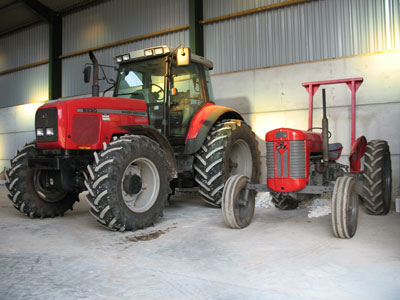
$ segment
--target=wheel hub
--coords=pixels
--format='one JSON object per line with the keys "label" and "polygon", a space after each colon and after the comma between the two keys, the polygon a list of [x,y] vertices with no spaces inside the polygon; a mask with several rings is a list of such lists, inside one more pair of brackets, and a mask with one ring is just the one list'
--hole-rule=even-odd
{"label": "wheel hub", "polygon": [[125,192],[128,194],[137,194],[141,191],[142,187],[142,182],[141,178],[138,175],[134,174],[136,175],[132,175],[126,176],[126,177],[123,184]]}

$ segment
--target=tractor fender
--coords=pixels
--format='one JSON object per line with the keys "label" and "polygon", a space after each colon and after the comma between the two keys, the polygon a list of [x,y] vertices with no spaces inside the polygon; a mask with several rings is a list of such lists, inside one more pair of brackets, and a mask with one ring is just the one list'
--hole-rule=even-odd
{"label": "tractor fender", "polygon": [[153,127],[148,125],[120,125],[119,128],[130,132],[133,134],[146,136],[150,138],[159,144],[166,154],[166,156],[169,166],[169,172],[172,178],[177,178],[177,163],[175,158],[173,149],[166,137]]}
{"label": "tractor fender", "polygon": [[350,164],[350,172],[353,173],[360,173],[361,169],[361,159],[365,154],[366,150],[367,142],[366,138],[364,136],[360,136],[354,143],[352,146],[349,158]]}
{"label": "tractor fender", "polygon": [[194,154],[200,149],[204,142],[210,130],[217,121],[227,119],[236,119],[243,120],[243,117],[234,109],[222,106],[215,105],[210,103],[197,112],[193,118],[190,125],[187,136],[186,141],[184,152],[186,154]]}

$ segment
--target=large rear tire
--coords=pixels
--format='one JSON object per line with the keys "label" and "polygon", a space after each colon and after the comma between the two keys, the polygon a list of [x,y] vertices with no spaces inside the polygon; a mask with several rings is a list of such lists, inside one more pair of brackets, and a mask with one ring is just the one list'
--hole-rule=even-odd
{"label": "large rear tire", "polygon": [[222,197],[222,211],[225,223],[225,224],[234,229],[239,229],[247,227],[250,223],[254,214],[255,204],[255,191],[246,189],[246,185],[249,180],[247,176],[241,175],[233,175],[226,181]]}
{"label": "large rear tire", "polygon": [[346,176],[337,178],[334,188],[332,196],[332,226],[334,235],[339,238],[348,239],[354,236],[357,228],[358,215],[359,203],[358,195],[356,187],[356,181],[351,177]]}
{"label": "large rear tire", "polygon": [[368,213],[374,215],[385,215],[389,212],[391,204],[392,179],[390,149],[387,142],[382,140],[373,140],[368,142],[365,156],[363,180],[364,196],[363,194],[364,205]]}
{"label": "large rear tire", "polygon": [[164,152],[156,142],[147,137],[130,135],[122,137],[105,146],[103,150],[95,154],[95,162],[93,166],[88,166],[89,178],[85,183],[89,193],[86,198],[91,208],[90,212],[97,220],[101,224],[109,229],[120,231],[142,229],[154,224],[162,214],[170,192],[169,181],[168,163]]}
{"label": "large rear tire", "polygon": [[78,193],[68,193],[47,188],[43,185],[42,172],[28,167],[28,159],[37,157],[38,153],[35,141],[25,145],[21,150],[17,152],[15,156],[11,161],[11,168],[6,171],[7,182],[6,187],[9,192],[8,198],[12,201],[15,208],[24,214],[32,218],[41,218],[61,216],[68,210],[72,208],[74,203],[79,200]]}
{"label": "large rear tire", "polygon": [[238,174],[246,176],[251,179],[251,183],[258,183],[260,174],[260,154],[254,132],[251,129],[244,121],[238,120],[226,120],[222,121],[218,121],[212,128],[200,150],[196,153],[195,168],[196,175],[195,179],[199,186],[199,190],[203,200],[210,205],[217,207],[221,206],[222,195],[225,182],[232,175]]}

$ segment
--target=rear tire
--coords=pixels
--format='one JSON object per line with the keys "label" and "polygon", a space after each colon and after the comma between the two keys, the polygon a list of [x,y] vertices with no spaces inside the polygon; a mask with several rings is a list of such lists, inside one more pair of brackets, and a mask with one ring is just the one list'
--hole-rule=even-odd
{"label": "rear tire", "polygon": [[218,121],[212,128],[204,143],[200,149],[196,154],[195,167],[194,165],[196,175],[195,179],[199,186],[199,191],[204,201],[209,204],[216,207],[221,207],[222,194],[225,182],[232,175],[238,174],[246,176],[251,179],[251,183],[258,183],[260,174],[260,154],[254,132],[251,129],[243,120],[230,120]]}
{"label": "rear tire", "polygon": [[31,142],[22,148],[11,161],[11,168],[6,171],[7,182],[6,187],[9,192],[8,198],[12,201],[15,208],[24,214],[32,218],[41,218],[61,216],[68,210],[72,208],[74,203],[79,200],[78,193],[68,193],[60,191],[46,189],[46,187],[42,186],[40,178],[41,174],[41,170],[35,170],[28,167],[28,159],[39,156],[35,142]]}
{"label": "rear tire", "polygon": [[254,214],[255,204],[255,191],[251,190],[246,190],[246,185],[249,180],[247,176],[241,175],[233,175],[226,181],[222,197],[222,211],[225,223],[225,224],[234,229],[239,229],[247,227],[250,223]]}
{"label": "rear tire", "polygon": [[332,226],[334,235],[339,238],[348,239],[354,236],[357,228],[358,214],[359,203],[355,180],[351,177],[345,177],[347,176],[337,178],[334,188],[332,196]]}
{"label": "rear tire", "polygon": [[299,205],[300,202],[296,200],[289,196],[287,196],[281,193],[271,192],[272,200],[273,204],[274,202],[275,207],[281,210],[292,210],[296,209]]}
{"label": "rear tire", "polygon": [[93,166],[88,166],[89,178],[85,183],[89,193],[86,198],[91,208],[90,212],[97,220],[101,224],[111,230],[116,230],[120,231],[142,229],[154,224],[162,214],[170,192],[169,181],[168,163],[164,152],[156,142],[147,137],[130,135],[121,137],[105,146],[103,150],[95,154],[95,162]]}
{"label": "rear tire", "polygon": [[368,142],[365,156],[363,180],[364,196],[363,194],[364,205],[370,215],[385,215],[389,212],[391,204],[392,177],[391,166],[391,160],[389,147],[387,142],[382,140],[373,140]]}

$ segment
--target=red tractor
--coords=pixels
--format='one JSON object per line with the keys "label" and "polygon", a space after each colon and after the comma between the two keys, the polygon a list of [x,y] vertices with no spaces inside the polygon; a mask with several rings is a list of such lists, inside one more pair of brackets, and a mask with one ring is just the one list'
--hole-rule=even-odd
{"label": "red tractor", "polygon": [[[51,101],[37,109],[35,120],[36,141],[26,144],[11,161],[11,167],[6,171],[9,197],[16,209],[33,218],[53,217],[64,214],[78,199],[78,194],[86,190],[90,211],[97,221],[111,230],[134,230],[152,225],[162,214],[169,196],[176,191],[192,191],[198,188],[204,201],[213,206],[220,206],[224,183],[231,174],[244,174],[256,183],[259,176],[259,153],[255,135],[236,110],[214,104],[209,71],[213,66],[212,62],[202,57],[190,54],[190,48],[178,48],[171,50],[165,45],[119,55],[115,59],[119,66],[113,97],[99,97],[98,73],[101,67],[92,52],[90,56],[93,63],[93,76],[92,97],[69,100]],[[90,81],[90,66],[85,69],[85,82]]]}
{"label": "red tractor", "polygon": [[[300,201],[309,199],[316,195],[330,194],[332,201],[332,224],[334,235],[340,238],[350,238],[354,236],[357,227],[359,195],[363,201],[368,213],[376,215],[388,213],[391,205],[391,161],[388,143],[382,140],[373,140],[367,143],[366,137],[362,136],[355,140],[355,95],[364,78],[352,78],[348,79],[303,83],[309,94],[309,115],[307,131],[287,128],[280,128],[268,132],[265,137],[267,152],[267,185],[257,184],[243,174],[237,174],[230,177],[227,181],[223,192],[222,208],[225,223],[232,228],[242,228],[248,226],[251,221],[254,212],[256,192],[267,191],[271,193],[275,206],[281,209],[293,209],[298,207]],[[334,84],[346,83],[352,92],[352,123],[351,150],[349,160],[350,167],[337,162],[343,148],[340,143],[329,143],[330,133],[326,114],[325,89],[322,90],[323,108],[322,128],[316,128],[312,128],[313,112],[313,96],[321,85]],[[312,132],[318,129],[323,133]]]}

